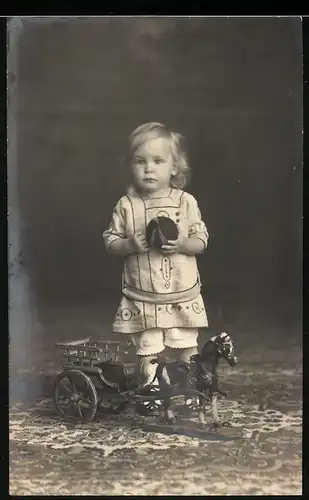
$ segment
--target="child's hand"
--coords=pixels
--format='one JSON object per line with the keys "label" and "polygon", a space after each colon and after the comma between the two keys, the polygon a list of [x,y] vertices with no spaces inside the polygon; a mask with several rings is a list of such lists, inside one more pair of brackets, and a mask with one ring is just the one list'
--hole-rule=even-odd
{"label": "child's hand", "polygon": [[144,234],[141,232],[136,232],[130,240],[130,245],[132,249],[133,253],[142,254],[147,253],[149,250],[149,245]]}
{"label": "child's hand", "polygon": [[163,245],[162,247],[162,251],[166,254],[183,253],[187,253],[187,247],[188,239],[179,229],[179,235],[177,239],[178,240],[170,240],[167,245]]}

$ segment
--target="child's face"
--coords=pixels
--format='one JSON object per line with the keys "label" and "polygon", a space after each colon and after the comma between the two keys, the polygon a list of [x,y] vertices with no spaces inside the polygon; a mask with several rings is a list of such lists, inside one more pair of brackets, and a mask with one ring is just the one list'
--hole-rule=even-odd
{"label": "child's face", "polygon": [[171,175],[176,173],[173,163],[170,144],[168,140],[164,138],[157,138],[146,141],[139,147],[134,152],[132,160],[132,168],[135,185],[142,193],[149,194],[156,193],[170,186]]}

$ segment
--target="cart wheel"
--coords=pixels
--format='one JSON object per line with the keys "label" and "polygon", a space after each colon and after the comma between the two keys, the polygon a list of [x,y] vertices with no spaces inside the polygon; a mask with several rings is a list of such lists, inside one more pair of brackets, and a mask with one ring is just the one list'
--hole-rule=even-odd
{"label": "cart wheel", "polygon": [[98,400],[96,389],[92,381],[89,376],[79,370],[73,369],[68,369],[63,372],[56,378],[53,395],[53,401],[59,415],[67,421],[76,423],[81,422],[86,423],[92,420],[97,410]]}
{"label": "cart wheel", "polygon": [[151,400],[147,400],[147,394],[151,394],[152,395],[156,392],[160,392],[160,391],[159,387],[152,386],[151,388],[147,388],[146,386],[142,392],[141,390],[141,395],[145,395],[145,400],[141,402],[136,403],[135,408],[136,408],[136,412],[141,415],[144,416],[150,415],[154,413],[159,412],[162,407],[162,403],[160,399],[156,400],[152,399]]}

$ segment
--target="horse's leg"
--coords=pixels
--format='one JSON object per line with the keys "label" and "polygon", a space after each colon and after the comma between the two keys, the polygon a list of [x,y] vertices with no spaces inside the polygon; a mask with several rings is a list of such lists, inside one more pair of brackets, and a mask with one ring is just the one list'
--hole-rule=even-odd
{"label": "horse's leg", "polygon": [[205,396],[207,395],[205,393],[203,400],[203,407],[204,417],[206,421],[207,402],[208,403],[209,403],[209,399]]}
{"label": "horse's leg", "polygon": [[164,399],[163,403],[164,409],[164,413],[165,419],[167,423],[172,423],[172,424],[176,423],[176,419],[175,415],[170,406],[171,406],[170,397],[168,397]]}
{"label": "horse's leg", "polygon": [[221,423],[218,413],[217,402],[217,396],[216,394],[212,394],[211,399],[211,405],[213,417],[214,423],[214,427],[216,428],[220,427]]}
{"label": "horse's leg", "polygon": [[[218,413],[216,408],[216,412],[217,420],[218,425],[221,425],[225,427],[231,427],[231,426],[230,422],[227,421],[221,422],[218,416]],[[219,390],[217,387],[217,392],[222,395],[222,396],[227,397],[227,393],[225,391]]]}
{"label": "horse's leg", "polygon": [[163,389],[161,384],[159,384],[161,395],[163,396],[161,400],[161,405],[159,410],[160,418],[165,421],[166,415],[165,407],[166,407],[164,389]]}
{"label": "horse's leg", "polygon": [[171,399],[168,391],[171,388],[167,388],[164,383],[161,386],[161,391],[164,395],[162,402],[162,406],[161,408],[160,415],[163,420],[168,423],[175,423],[176,419],[174,414],[171,408]]}
{"label": "horse's leg", "polygon": [[166,365],[162,371],[161,376],[158,377],[159,380],[160,392],[164,395],[161,415],[167,423],[175,423],[176,419],[174,414],[170,407],[171,405],[170,393],[171,389],[171,382]]}
{"label": "horse's leg", "polygon": [[166,418],[165,401],[163,398],[162,402],[162,406],[161,404],[159,412],[160,414],[160,418],[163,420],[167,419]]}
{"label": "horse's leg", "polygon": [[200,395],[198,399],[199,401],[199,419],[200,423],[204,426],[206,421],[205,417],[206,409],[206,398],[201,396]]}

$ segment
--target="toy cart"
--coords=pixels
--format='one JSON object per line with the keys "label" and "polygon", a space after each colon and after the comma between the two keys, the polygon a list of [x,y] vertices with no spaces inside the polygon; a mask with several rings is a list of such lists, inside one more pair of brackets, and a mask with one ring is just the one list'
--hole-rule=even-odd
{"label": "toy cart", "polygon": [[[64,355],[67,359],[67,363],[63,365],[64,370],[56,377],[53,394],[53,401],[58,414],[65,420],[71,422],[90,422],[95,416],[97,412],[104,414],[118,414],[125,410],[130,402],[134,402],[139,413],[146,414],[159,408],[160,402],[158,388],[154,387],[145,391],[139,389],[134,371],[130,372],[123,363],[118,360],[119,350],[119,342],[113,341],[99,342],[91,342],[90,337],[80,340],[57,343],[56,347],[62,350]],[[114,355],[110,358],[110,352],[114,347]]]}

